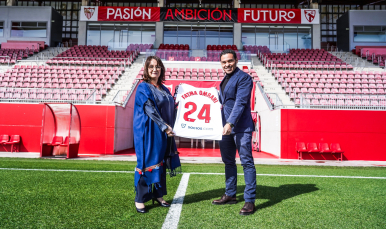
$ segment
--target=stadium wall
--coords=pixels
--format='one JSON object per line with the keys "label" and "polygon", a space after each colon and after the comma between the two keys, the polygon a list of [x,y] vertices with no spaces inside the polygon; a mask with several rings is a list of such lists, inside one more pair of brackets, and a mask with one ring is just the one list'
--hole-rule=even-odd
{"label": "stadium wall", "polygon": [[[349,13],[349,27],[349,40],[344,42],[348,42],[350,46],[349,50],[351,50],[355,48],[355,46],[385,46],[386,44],[385,40],[380,36],[380,38],[378,41],[362,42],[354,42],[354,26],[385,26],[386,18],[386,14],[384,10],[350,10]],[[338,28],[338,30],[343,28]],[[376,36],[372,37],[375,38]]]}
{"label": "stadium wall", "polygon": [[[29,41],[43,41],[50,46],[53,46],[61,42],[63,17],[54,9],[50,6],[31,7],[17,6],[0,6],[0,21],[4,21],[3,35],[0,39],[0,43],[8,41],[6,40]],[[12,22],[47,22],[46,32],[46,36],[42,37],[23,37],[21,33],[16,36],[11,34]]]}
{"label": "stadium wall", "polygon": [[[386,161],[386,156],[385,152],[386,146],[386,111],[354,110],[313,110],[291,109],[281,109],[281,159],[297,159],[297,153],[295,149],[296,142],[314,143],[339,143],[344,151],[343,160],[363,160]],[[315,154],[302,156],[307,159],[324,159],[323,156],[327,159],[335,159],[331,155],[314,153]]]}
{"label": "stadium wall", "polygon": [[79,149],[79,153],[94,154],[114,154],[114,140],[115,124],[116,106],[84,105],[76,105],[80,116],[81,122],[81,137]]}
{"label": "stadium wall", "polygon": [[261,145],[260,147],[261,151],[269,153],[280,157],[281,151],[281,127],[280,123],[281,119],[281,109],[275,110],[270,110],[259,88],[256,88],[255,93],[255,97],[256,101],[255,106],[255,111],[257,111],[260,116],[261,126]]}
{"label": "stadium wall", "polygon": [[[76,105],[81,119],[81,137],[79,149],[79,154],[111,154],[133,148],[132,121],[133,107],[130,103],[124,108],[116,106],[100,105]],[[20,135],[21,139],[20,152],[40,152],[40,142],[42,126],[43,108],[44,104],[32,104],[2,103],[0,106],[0,134],[15,135]],[[0,146],[0,151],[10,150],[10,146]]]}
{"label": "stadium wall", "polygon": [[[4,103],[0,105],[0,135],[6,134],[9,135],[20,135],[21,137],[20,152],[40,152],[40,140],[41,136],[43,112],[44,104],[10,104]],[[0,151],[10,150],[10,146],[0,145]]]}

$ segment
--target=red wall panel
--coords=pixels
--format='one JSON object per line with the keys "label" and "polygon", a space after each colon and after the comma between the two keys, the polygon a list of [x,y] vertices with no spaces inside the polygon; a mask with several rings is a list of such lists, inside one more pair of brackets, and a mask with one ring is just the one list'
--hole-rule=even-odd
{"label": "red wall panel", "polygon": [[[76,105],[81,119],[81,137],[79,149],[79,153],[100,154],[114,154],[114,148],[115,106],[80,105]],[[2,103],[0,106],[0,134],[6,134],[11,135],[16,134],[21,135],[22,141],[20,149],[21,152],[40,152],[40,143],[42,123],[43,104],[20,104]],[[0,147],[0,151],[10,150],[10,146],[4,146],[8,148]]]}
{"label": "red wall panel", "polygon": [[[43,106],[42,104],[20,104],[4,103],[0,103],[0,134],[15,135],[20,135],[21,137],[20,152],[40,152],[40,141],[42,124]],[[0,151],[10,151],[10,146],[0,146]]]}
{"label": "red wall panel", "polygon": [[79,152],[80,154],[84,153],[91,154],[114,154],[114,137],[115,115],[115,106],[86,105],[76,105],[80,116],[81,122],[81,136]]}
{"label": "red wall panel", "polygon": [[[314,142],[319,143],[324,142],[331,143],[335,142],[339,143],[344,151],[344,160],[377,160],[386,161],[386,120],[386,111],[341,110],[285,110],[283,109],[281,113],[281,158],[290,159],[297,159],[297,154],[295,148],[297,142],[306,142],[304,143]],[[322,155],[318,154],[313,154],[304,158],[323,159]],[[326,159],[334,159],[333,157],[324,154]]]}

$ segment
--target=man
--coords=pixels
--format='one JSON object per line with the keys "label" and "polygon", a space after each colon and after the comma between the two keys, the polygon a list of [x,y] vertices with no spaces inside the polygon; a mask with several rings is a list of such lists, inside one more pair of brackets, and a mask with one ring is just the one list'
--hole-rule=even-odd
{"label": "man", "polygon": [[222,67],[226,74],[220,85],[220,101],[223,106],[221,113],[224,127],[222,141],[220,141],[220,148],[222,159],[225,165],[226,186],[225,193],[221,198],[211,203],[216,205],[229,204],[236,204],[237,176],[237,169],[235,161],[236,153],[237,148],[244,171],[244,177],[246,186],[244,192],[244,197],[245,203],[239,215],[249,215],[254,213],[255,207],[254,203],[256,194],[256,172],[252,155],[252,132],[254,129],[254,125],[251,114],[250,100],[253,83],[251,76],[245,73],[237,67],[238,60],[236,54],[233,50],[224,50],[220,55],[220,59]]}

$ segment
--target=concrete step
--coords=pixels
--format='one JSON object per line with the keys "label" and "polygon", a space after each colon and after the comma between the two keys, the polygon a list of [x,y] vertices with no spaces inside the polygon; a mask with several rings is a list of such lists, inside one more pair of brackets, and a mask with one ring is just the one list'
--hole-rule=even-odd
{"label": "concrete step", "polygon": [[[143,61],[146,57],[146,55],[139,55],[137,58],[130,67],[126,68],[125,72],[120,77],[116,82],[112,88],[112,89],[108,91],[107,95],[103,98],[103,101],[107,101],[111,102],[119,91],[121,90],[130,91],[133,85],[133,82],[139,72],[143,66]],[[124,98],[122,94],[120,99]]]}
{"label": "concrete step", "polygon": [[264,92],[272,94],[276,94],[283,104],[291,106],[295,104],[290,100],[290,99],[288,95],[286,94],[284,90],[274,77],[263,65],[257,57],[252,57],[253,63],[253,68],[256,72],[262,82],[264,86]]}

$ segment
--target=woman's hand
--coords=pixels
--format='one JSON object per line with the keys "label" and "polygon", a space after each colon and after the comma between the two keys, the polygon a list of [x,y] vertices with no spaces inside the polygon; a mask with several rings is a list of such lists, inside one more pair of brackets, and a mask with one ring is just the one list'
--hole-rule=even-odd
{"label": "woman's hand", "polygon": [[165,131],[169,137],[175,136],[172,128],[168,125],[166,126],[168,127]]}

